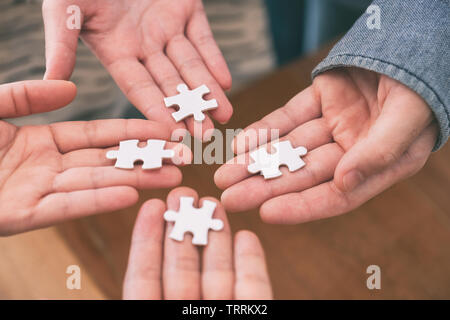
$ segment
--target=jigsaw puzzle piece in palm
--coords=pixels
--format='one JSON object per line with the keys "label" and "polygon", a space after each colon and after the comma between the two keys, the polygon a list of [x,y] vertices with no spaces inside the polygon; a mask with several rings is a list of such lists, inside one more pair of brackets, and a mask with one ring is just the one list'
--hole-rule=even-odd
{"label": "jigsaw puzzle piece in palm", "polygon": [[248,171],[253,174],[260,172],[262,172],[265,178],[265,179],[269,179],[277,177],[283,174],[279,169],[279,164],[278,153],[271,154],[267,152],[264,146],[263,148],[258,149],[250,154],[251,159],[255,161],[248,166]]}
{"label": "jigsaw puzzle piece in palm", "polygon": [[203,201],[203,205],[200,209],[193,206],[194,198],[190,197],[180,197],[180,209],[178,211],[169,210],[165,212],[164,217],[166,221],[175,223],[173,228],[169,236],[172,239],[179,241],[183,241],[185,233],[189,232],[193,234],[192,244],[197,245],[207,245],[209,229],[217,231],[221,230],[225,224],[219,219],[213,219],[212,217],[216,207],[216,203],[208,200]]}
{"label": "jigsaw puzzle piece in palm", "polygon": [[268,153],[265,145],[249,154],[254,163],[248,164],[248,171],[253,174],[261,172],[265,179],[270,179],[278,177],[282,175],[279,167],[283,165],[287,166],[290,172],[296,171],[304,166],[305,162],[299,157],[306,155],[307,151],[304,147],[293,148],[289,140],[273,143],[272,146],[276,151],[273,153]]}
{"label": "jigsaw puzzle piece in palm", "polygon": [[200,122],[204,120],[205,118],[203,111],[211,110],[217,108],[218,104],[215,99],[209,100],[204,100],[203,96],[211,92],[205,84],[193,90],[189,90],[189,89],[185,84],[181,84],[177,86],[177,90],[180,94],[170,97],[164,98],[164,100],[166,107],[171,107],[177,105],[179,108],[179,110],[171,114],[177,123],[178,122],[192,115],[196,121]]}

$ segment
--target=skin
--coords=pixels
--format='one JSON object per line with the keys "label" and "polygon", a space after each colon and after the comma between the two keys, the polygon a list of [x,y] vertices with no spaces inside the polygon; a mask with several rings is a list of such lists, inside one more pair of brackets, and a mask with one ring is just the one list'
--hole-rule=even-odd
{"label": "skin", "polygon": [[[137,189],[176,187],[181,181],[181,173],[178,168],[168,163],[158,170],[144,171],[140,169],[129,170],[120,170],[113,167],[114,161],[106,159],[106,152],[116,147],[121,140],[134,139],[144,140],[152,138],[159,139],[168,139],[171,132],[163,125],[147,120],[102,120],[86,122],[66,122],[47,125],[18,127],[0,120],[0,235],[4,236],[48,226],[66,220],[125,208],[134,204],[138,199]],[[0,118],[17,117],[54,110],[70,103],[76,95],[76,88],[73,83],[59,80],[18,82],[0,86]],[[173,160],[179,164],[190,163],[190,150],[173,143],[167,146],[176,150],[177,157]]]}
{"label": "skin", "polygon": [[[103,64],[130,101],[149,119],[164,123],[173,130],[187,127],[191,133],[201,139],[205,130],[213,128],[211,117],[221,123],[226,123],[232,115],[232,106],[223,92],[231,87],[231,77],[225,61],[213,38],[203,7],[201,0],[115,0],[112,6],[110,0],[44,0],[43,5],[43,14],[45,26],[46,54],[46,64],[47,68],[44,79],[54,79],[69,80],[75,64],[77,42],[79,36],[95,54]],[[164,107],[163,97],[179,94],[176,88],[179,83],[185,83],[192,89],[204,84],[210,88],[211,94],[205,96],[206,101],[213,97],[218,101],[220,107],[207,113],[211,115],[194,130],[194,122],[192,118],[177,124],[170,114],[176,109]],[[70,16],[66,11],[70,5],[76,5],[81,9],[82,23],[81,30],[71,30],[66,27],[66,23]]]}
{"label": "skin", "polygon": [[[248,231],[241,231],[236,234],[233,242],[231,233],[225,210],[219,201],[213,198],[204,198],[200,199],[195,191],[189,188],[181,187],[170,192],[166,203],[157,199],[150,200],[143,205],[138,215],[133,233],[128,266],[124,282],[123,291],[123,299],[150,299],[154,300],[167,299],[196,299],[272,299],[272,292],[265,262],[264,252],[256,235]],[[201,205],[204,200],[214,201],[218,204],[213,216],[224,221],[224,229],[220,231],[210,231],[208,237],[208,245],[202,249],[193,245],[191,234],[186,234],[183,243],[167,238],[173,227],[172,223],[166,224],[163,218],[164,212],[168,209],[178,210],[180,196],[187,196],[194,197],[196,206]]]}
{"label": "skin", "polygon": [[436,141],[438,127],[430,109],[422,98],[404,85],[386,76],[358,68],[342,68],[326,72],[316,77],[311,86],[301,92],[284,106],[251,125],[246,129],[279,129],[281,140],[289,139],[294,147],[305,146],[309,152],[303,159],[306,163],[306,167],[291,173],[282,166],[283,177],[265,181],[261,175],[251,176],[246,168],[250,160],[247,151],[268,141],[253,141],[245,144],[244,133],[235,138],[234,149],[244,151],[237,157],[246,164],[236,164],[236,158],[219,168],[215,175],[216,185],[225,190],[221,199],[227,211],[238,212],[260,207],[260,214],[263,220],[270,223],[294,224],[338,215],[352,210],[399,181],[414,174],[422,168],[430,154]]}

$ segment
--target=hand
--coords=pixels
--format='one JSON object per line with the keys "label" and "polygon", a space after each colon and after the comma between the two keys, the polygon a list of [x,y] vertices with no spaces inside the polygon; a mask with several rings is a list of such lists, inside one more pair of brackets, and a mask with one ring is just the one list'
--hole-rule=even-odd
{"label": "hand", "polygon": [[[181,182],[181,173],[175,166],[165,165],[160,170],[144,171],[137,169],[130,171],[116,169],[111,165],[115,162],[106,158],[107,147],[116,146],[121,140],[132,139],[146,140],[150,138],[169,139],[170,133],[167,128],[161,124],[145,120],[104,120],[102,121],[57,123],[53,125],[16,127],[4,121],[0,121],[0,235],[7,235],[47,226],[65,220],[120,209],[133,205],[138,199],[137,188],[158,188],[175,186]],[[29,81],[0,85],[0,118],[17,117],[53,110],[66,105],[75,98],[76,88],[71,82],[55,81]],[[188,150],[182,149],[182,155],[191,154]],[[169,144],[173,149],[175,144]]]}
{"label": "hand", "polygon": [[[43,11],[45,26],[47,70],[44,79],[69,79],[75,64],[76,48],[79,35],[97,56],[110,73],[127,97],[148,119],[160,121],[168,125],[171,129],[184,128],[184,123],[176,124],[171,114],[176,110],[172,108],[165,108],[163,97],[178,94],[176,88],[179,83],[187,83],[191,89],[203,84],[207,85],[211,91],[210,97],[218,101],[219,107],[208,114],[221,123],[227,122],[232,114],[232,106],[222,90],[231,88],[231,77],[225,61],[213,38],[203,7],[201,0],[44,0]],[[69,6],[76,4],[82,11],[82,23],[81,30],[71,30],[66,27],[66,21],[70,16],[66,11]],[[192,117],[185,120],[190,133],[200,136],[194,130],[194,122]],[[200,133],[214,127],[209,117],[202,124]]]}
{"label": "hand", "polygon": [[271,287],[265,263],[264,253],[257,236],[248,231],[241,231],[236,234],[233,249],[231,232],[224,209],[218,200],[211,198],[204,198],[198,201],[198,195],[194,190],[187,188],[177,188],[170,193],[167,199],[167,207],[175,210],[179,209],[179,199],[182,195],[196,198],[195,205],[202,205],[203,200],[213,200],[218,204],[213,217],[224,221],[224,229],[220,231],[209,231],[208,245],[201,250],[191,244],[192,238],[191,234],[186,234],[183,243],[167,238],[172,228],[172,223],[165,225],[163,217],[166,208],[166,204],[160,200],[150,200],[143,205],[138,215],[133,234],[128,266],[124,282],[123,299],[195,299],[272,299]]}
{"label": "hand", "polygon": [[[305,146],[309,151],[304,159],[307,166],[290,174],[286,168],[282,168],[283,176],[272,180],[264,180],[262,176],[250,176],[247,170],[249,155],[244,153],[237,157],[245,160],[246,164],[225,164],[216,172],[215,181],[220,188],[226,189],[222,196],[222,201],[228,211],[245,211],[260,206],[260,214],[267,223],[299,223],[345,213],[357,207],[395,183],[417,172],[425,163],[436,141],[437,127],[429,107],[416,93],[400,83],[386,76],[358,68],[344,68],[330,71],[316,77],[312,85],[297,95],[284,106],[245,129],[279,129],[281,140],[289,139],[294,147]],[[236,137],[234,147],[243,150],[254,149],[258,142],[244,146],[244,133]],[[259,141],[261,145],[267,141]]]}

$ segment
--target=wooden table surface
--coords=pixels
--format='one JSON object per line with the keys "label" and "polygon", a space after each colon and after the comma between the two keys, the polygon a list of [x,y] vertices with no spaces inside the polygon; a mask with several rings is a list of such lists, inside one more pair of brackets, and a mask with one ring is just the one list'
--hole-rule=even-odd
{"label": "wooden table surface", "polygon": [[[326,220],[291,226],[268,225],[261,222],[257,211],[233,214],[229,216],[233,230],[250,229],[258,234],[265,249],[276,299],[376,299],[380,298],[431,299],[450,299],[450,144],[432,156],[423,170],[414,177],[400,183],[348,214]],[[139,204],[127,210],[73,221],[51,228],[0,239],[0,299],[91,299],[120,298],[122,281],[126,266],[131,232]],[[242,128],[285,103],[291,97],[310,84],[310,71],[326,54],[326,49],[300,60],[255,83],[232,97],[235,113],[227,128]],[[218,166],[193,165],[183,169],[184,176],[183,185],[195,188],[201,196],[221,196],[213,181],[213,175]],[[66,290],[66,267],[73,264],[80,265],[82,272],[82,290]],[[369,291],[366,286],[366,268],[371,264],[380,265],[382,274],[382,290]],[[153,197],[165,198],[168,190],[141,192],[141,202]]]}

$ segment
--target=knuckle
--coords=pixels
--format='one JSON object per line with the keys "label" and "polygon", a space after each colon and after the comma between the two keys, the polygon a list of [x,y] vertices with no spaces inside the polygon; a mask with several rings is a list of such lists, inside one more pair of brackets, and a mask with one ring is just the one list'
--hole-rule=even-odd
{"label": "knuckle", "polygon": [[215,41],[212,34],[208,33],[205,33],[198,36],[196,41],[199,46],[209,45],[210,44],[215,42]]}
{"label": "knuckle", "polygon": [[198,257],[192,255],[181,253],[177,255],[172,257],[174,262],[168,265],[172,265],[175,270],[181,270],[191,272],[196,272],[198,269]]}
{"label": "knuckle", "polygon": [[11,101],[15,116],[23,116],[28,115],[31,113],[30,106],[31,106],[29,98],[29,94],[26,85],[22,85],[18,86],[15,86],[11,87],[10,93]]}
{"label": "knuckle", "polygon": [[93,146],[94,144],[95,138],[97,134],[97,131],[98,127],[96,122],[94,121],[92,122],[85,122],[84,126],[84,130],[86,140],[89,146]]}
{"label": "knuckle", "polygon": [[392,150],[380,149],[379,148],[376,152],[374,159],[378,162],[383,166],[387,166],[388,165],[396,162],[399,158],[398,154]]}
{"label": "knuckle", "polygon": [[280,113],[287,123],[288,123],[291,128],[295,128],[296,124],[294,120],[293,113],[292,115],[289,108],[285,106],[279,109]]}
{"label": "knuckle", "polygon": [[383,153],[381,156],[382,163],[387,164],[393,163],[398,159],[397,155],[393,152],[390,151]]}
{"label": "knuckle", "polygon": [[267,278],[261,274],[259,273],[248,272],[244,272],[242,273],[238,274],[239,280],[246,283],[262,284],[266,284],[267,282]]}
{"label": "knuckle", "polygon": [[186,60],[181,63],[180,67],[180,71],[183,72],[187,72],[191,70],[200,68],[202,66],[202,62],[199,57],[195,57]]}
{"label": "knuckle", "polygon": [[336,197],[337,201],[334,207],[335,213],[338,214],[351,210],[354,206],[347,195],[347,194],[342,191],[333,183],[329,184],[331,191]]}
{"label": "knuckle", "polygon": [[407,151],[404,156],[403,160],[405,165],[408,167],[408,176],[412,176],[418,173],[425,165],[428,158],[429,153],[425,152],[415,152]]}
{"label": "knuckle", "polygon": [[130,86],[125,88],[124,92],[126,96],[130,96],[138,93],[139,91],[149,89],[153,86],[152,85],[150,82],[151,81],[142,81],[134,83]]}
{"label": "knuckle", "polygon": [[92,188],[95,189],[99,188],[101,185],[101,183],[104,179],[104,174],[103,170],[97,170],[97,168],[91,168],[90,171],[89,176],[90,174],[92,184]]}

